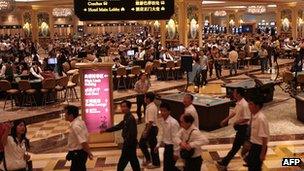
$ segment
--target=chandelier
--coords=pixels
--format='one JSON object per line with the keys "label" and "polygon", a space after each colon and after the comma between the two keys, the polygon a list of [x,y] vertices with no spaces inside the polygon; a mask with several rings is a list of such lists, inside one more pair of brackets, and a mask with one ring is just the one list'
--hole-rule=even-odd
{"label": "chandelier", "polygon": [[4,13],[11,12],[13,10],[14,4],[15,1],[13,0],[0,0],[0,11],[1,13],[6,12]]}
{"label": "chandelier", "polygon": [[266,12],[266,7],[264,6],[250,6],[247,8],[247,12],[249,13],[256,14],[261,14]]}
{"label": "chandelier", "polygon": [[73,12],[72,9],[68,8],[54,8],[52,12],[53,16],[58,17],[66,17],[71,16]]}
{"label": "chandelier", "polygon": [[227,15],[227,12],[223,10],[221,11],[215,11],[214,15],[218,17],[223,17]]}

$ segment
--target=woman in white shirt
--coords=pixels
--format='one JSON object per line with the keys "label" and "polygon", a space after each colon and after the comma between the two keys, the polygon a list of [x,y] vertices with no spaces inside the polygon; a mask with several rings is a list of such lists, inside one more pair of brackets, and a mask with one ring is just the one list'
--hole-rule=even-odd
{"label": "woman in white shirt", "polygon": [[27,131],[25,122],[21,120],[17,120],[12,124],[6,124],[6,129],[1,141],[2,141],[4,148],[4,160],[1,165],[0,169],[10,171],[26,171],[27,165],[27,161],[29,161],[30,157],[27,153],[27,151],[29,148],[29,141],[26,137],[26,135]]}
{"label": "woman in white shirt", "polygon": [[185,149],[189,151],[194,148],[194,152],[193,154],[190,158],[184,159],[185,164],[184,171],[201,171],[202,161],[203,161],[201,155],[202,155],[202,151],[201,146],[209,143],[209,141],[199,130],[193,123],[194,123],[194,119],[192,115],[188,114],[184,114],[181,118],[181,122],[180,123],[182,128],[179,132],[177,136],[177,140],[176,140],[179,145],[181,150]]}

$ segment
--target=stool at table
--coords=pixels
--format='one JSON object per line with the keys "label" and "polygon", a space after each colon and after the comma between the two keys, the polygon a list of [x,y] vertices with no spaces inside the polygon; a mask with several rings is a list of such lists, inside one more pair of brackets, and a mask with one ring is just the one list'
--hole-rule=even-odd
{"label": "stool at table", "polygon": [[46,105],[48,101],[54,100],[55,102],[56,96],[55,98],[53,93],[57,90],[55,90],[56,82],[56,80],[54,79],[46,79],[42,81],[42,87],[41,92],[43,96],[43,98],[42,105]]}
{"label": "stool at table", "polygon": [[129,88],[133,88],[135,83],[138,79],[139,74],[140,76],[141,71],[141,67],[139,66],[134,66],[133,68],[132,66],[131,72],[128,76],[130,80],[129,83]]}
{"label": "stool at table", "polygon": [[175,71],[175,65],[174,61],[167,61],[165,70],[166,72],[166,76],[167,80],[172,79],[174,79]]}
{"label": "stool at table", "polygon": [[158,78],[162,80],[164,79],[164,67],[161,67],[161,64],[159,60],[154,60],[153,63],[153,67],[156,72],[157,79]]}
{"label": "stool at table", "polygon": [[[57,80],[56,86],[55,88],[56,92],[59,92],[59,97],[61,100],[62,98],[64,102],[65,101],[67,97],[67,88],[69,81],[69,77],[65,76],[66,77],[63,77]],[[63,99],[62,96],[62,92],[64,92],[64,94]]]}
{"label": "stool at table", "polygon": [[5,101],[4,105],[3,110],[5,110],[7,100],[8,100],[9,97],[11,101],[11,103],[12,109],[14,105],[13,104],[15,99],[15,103],[16,105],[16,101],[18,97],[17,96],[19,95],[20,91],[16,89],[12,89],[10,82],[6,80],[1,80],[0,83],[0,91],[4,91],[6,94]]}
{"label": "stool at table", "polygon": [[181,60],[179,60],[176,62],[176,66],[174,67],[176,74],[176,79],[178,79],[182,77],[182,75],[181,71],[182,73],[181,68]]}
{"label": "stool at table", "polygon": [[33,102],[37,107],[36,99],[35,101],[35,96],[33,95],[35,95],[37,91],[36,90],[31,88],[30,82],[27,80],[20,80],[18,84],[19,88],[19,92],[20,91],[22,95],[22,99],[21,106],[27,105],[28,101],[31,107],[33,106]]}
{"label": "stool at table", "polygon": [[77,100],[79,100],[77,93],[76,88],[79,84],[79,73],[77,73],[73,75],[71,79],[71,81],[69,81],[66,89],[66,95],[67,100],[70,99],[74,100],[72,99],[74,99],[74,94]]}
{"label": "stool at table", "polygon": [[[127,73],[125,68],[123,67],[121,67],[117,69],[117,72],[116,77],[118,81],[117,85],[117,89],[118,89],[122,88],[127,89],[126,83]],[[121,85],[121,81],[123,84],[124,85]]]}

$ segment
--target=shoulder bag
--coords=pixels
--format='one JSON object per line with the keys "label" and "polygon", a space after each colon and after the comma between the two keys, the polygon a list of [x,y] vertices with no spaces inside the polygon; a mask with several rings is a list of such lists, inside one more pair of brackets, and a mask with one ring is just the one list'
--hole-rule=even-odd
{"label": "shoulder bag", "polygon": [[[186,160],[191,158],[193,155],[195,151],[195,150],[196,149],[192,148],[189,150],[185,149],[181,149],[180,151],[180,155],[182,159]],[[190,139],[191,135],[194,130],[195,130],[197,129],[193,129],[193,131],[192,129],[186,142],[187,143],[188,143]]]}

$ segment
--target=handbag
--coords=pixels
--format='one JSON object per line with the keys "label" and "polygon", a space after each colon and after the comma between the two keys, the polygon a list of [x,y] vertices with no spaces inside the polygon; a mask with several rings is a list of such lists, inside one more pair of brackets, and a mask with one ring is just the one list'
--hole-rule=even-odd
{"label": "handbag", "polygon": [[252,114],[251,116],[250,123],[248,127],[247,126],[246,135],[246,139],[244,143],[243,144],[241,151],[241,156],[244,161],[247,162],[247,157],[251,148],[252,144],[250,141],[251,132],[252,120]]}
{"label": "handbag", "polygon": [[[185,149],[181,149],[180,151],[180,155],[182,159],[186,160],[192,158],[193,154],[194,154],[195,150],[196,149],[192,148],[189,150]],[[193,131],[192,129],[186,142],[187,143],[188,143],[190,139],[191,135],[194,130],[195,130],[197,129],[193,129]]]}

